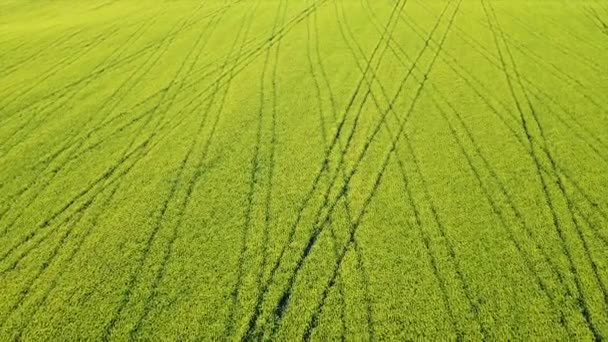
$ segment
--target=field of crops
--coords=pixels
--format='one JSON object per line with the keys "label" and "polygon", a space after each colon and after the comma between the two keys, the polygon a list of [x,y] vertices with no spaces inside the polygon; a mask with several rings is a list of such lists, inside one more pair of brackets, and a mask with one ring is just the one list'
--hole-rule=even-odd
{"label": "field of crops", "polygon": [[110,0],[0,0],[0,340],[159,340],[405,340],[602,340],[608,337],[608,2],[597,0],[568,1],[424,0]]}

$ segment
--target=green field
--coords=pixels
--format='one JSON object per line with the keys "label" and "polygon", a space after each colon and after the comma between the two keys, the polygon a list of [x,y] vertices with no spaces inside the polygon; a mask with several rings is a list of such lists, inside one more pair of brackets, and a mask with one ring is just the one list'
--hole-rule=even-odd
{"label": "green field", "polygon": [[0,340],[379,340],[608,340],[608,3],[601,0],[566,1],[482,0],[120,0],[0,0]]}

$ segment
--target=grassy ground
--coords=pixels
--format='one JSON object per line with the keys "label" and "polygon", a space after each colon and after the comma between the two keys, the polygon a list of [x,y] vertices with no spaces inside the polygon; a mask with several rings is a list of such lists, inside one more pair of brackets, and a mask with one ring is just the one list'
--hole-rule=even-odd
{"label": "grassy ground", "polygon": [[601,340],[608,337],[608,8],[602,1],[384,0],[289,0],[69,1],[30,1],[0,0],[0,340],[163,339],[389,340],[393,339],[466,340],[559,339]]}

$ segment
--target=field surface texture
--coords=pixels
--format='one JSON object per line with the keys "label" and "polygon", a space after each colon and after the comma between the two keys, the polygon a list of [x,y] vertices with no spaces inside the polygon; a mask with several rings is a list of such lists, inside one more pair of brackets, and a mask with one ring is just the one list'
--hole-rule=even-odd
{"label": "field surface texture", "polygon": [[389,0],[186,0],[134,1],[1,0],[0,5],[0,340],[425,340],[606,340],[608,335],[608,7],[606,1]]}

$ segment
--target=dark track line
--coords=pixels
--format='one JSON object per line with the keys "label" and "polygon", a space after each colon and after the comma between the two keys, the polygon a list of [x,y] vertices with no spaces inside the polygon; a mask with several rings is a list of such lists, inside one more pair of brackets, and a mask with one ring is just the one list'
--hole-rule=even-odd
{"label": "dark track line", "polygon": [[[277,307],[284,306],[288,305],[290,296],[291,290],[295,282],[295,276],[298,272],[307,256],[310,249],[316,240],[316,236],[318,236],[323,228],[327,223],[334,209],[336,204],[346,191],[344,190],[348,187],[346,183],[342,188],[342,189],[336,200],[335,199],[329,208],[328,212],[325,217],[315,229],[309,239],[308,243],[304,249],[304,253],[302,253],[296,265],[296,268],[289,280],[287,287],[284,291],[280,301]],[[406,122],[416,103],[416,99],[418,99],[424,86],[426,79],[419,87],[417,91],[413,101],[405,115],[405,120],[403,120],[400,127],[399,132],[397,137],[401,137]],[[396,141],[393,141],[393,145],[389,151],[389,153],[381,169],[385,170],[391,155],[393,154],[394,149],[396,146]],[[361,154],[352,170],[349,175],[349,181],[357,170],[358,165],[362,159],[362,157],[367,149],[364,149],[363,153]],[[354,233],[356,230],[356,228],[353,231],[353,227],[358,227],[358,222],[360,222],[360,217],[356,220],[355,224],[351,225],[351,235],[348,245],[352,244],[352,240],[354,239]],[[450,24],[449,24],[448,29],[444,35],[442,40],[445,41],[447,34],[460,5],[459,3],[450,20]],[[432,69],[432,67],[437,59],[437,53],[431,62],[428,72]],[[366,203],[362,212],[365,212],[365,208],[371,201],[372,195],[366,201]],[[322,297],[321,302],[322,303],[328,292],[328,288],[327,287]],[[376,179],[375,187],[379,186],[381,176]],[[384,117],[380,122],[380,123],[377,127],[376,133],[379,129],[384,121]],[[334,270],[334,274],[336,274],[339,268]],[[446,5],[443,14],[448,6]],[[340,255],[344,256],[345,251]],[[438,21],[435,27],[436,28],[439,22]],[[372,193],[375,193],[375,190],[372,190]],[[388,114],[388,110],[385,114]],[[367,143],[366,146],[370,146]],[[379,174],[383,174],[383,171]],[[398,91],[397,95],[400,93]],[[372,133],[372,138],[374,135]],[[398,140],[399,138],[395,139]]]}
{"label": "dark track line", "polygon": [[[248,60],[242,64],[239,64],[238,72],[228,73],[221,74],[217,80],[220,81],[232,74],[231,78],[235,77],[237,73],[243,70],[254,61],[256,57],[260,55],[265,49],[269,48],[281,40],[293,27],[304,19],[320,6],[324,4],[327,0],[321,0],[319,3],[307,8],[290,20],[286,26],[281,27],[278,33],[268,38],[262,45],[255,48],[244,55]],[[159,95],[163,96],[167,90],[167,86],[152,94],[134,106],[138,106]],[[184,106],[192,104],[199,97],[206,92],[211,90],[213,86],[207,88],[202,92],[200,93]],[[182,90],[188,89],[195,85],[208,74],[201,78],[200,78],[184,86]]]}
{"label": "dark track line", "polygon": [[[334,98],[325,69],[322,62],[322,58],[320,54],[317,15],[316,12],[313,16],[314,32],[315,36],[314,41],[314,48],[311,38],[310,18],[307,22],[307,56],[309,64],[309,70],[314,81],[317,97],[317,103],[321,133],[324,150],[330,147],[327,135],[327,125],[325,121],[325,114],[323,107],[322,93],[311,54],[311,50],[315,50],[315,54],[317,59],[318,68],[321,72],[321,78],[328,90],[332,116],[334,123],[337,121],[336,115],[337,109]],[[340,340],[344,342],[346,329],[344,287],[342,283],[338,282],[338,293],[341,304],[340,320],[341,326]],[[318,316],[313,315],[309,321],[308,328],[303,337],[304,341],[309,341],[312,333],[318,323]],[[338,239],[335,234],[335,230],[332,225],[330,230],[333,243],[334,254],[336,258],[339,256],[338,243]],[[343,201],[347,220],[352,223],[352,217],[349,205],[348,193]],[[340,171],[345,178],[346,176],[346,170],[342,164]],[[344,148],[342,142],[338,141],[340,151]],[[336,16],[338,24],[340,19]]]}
{"label": "dark track line", "polygon": [[[301,218],[304,210],[315,191],[322,176],[328,165],[330,155],[337,143],[344,125],[348,113],[354,104],[356,98],[363,84],[364,76],[358,83],[346,107],[346,109],[339,123],[329,148],[325,154],[324,160],[320,169],[313,181],[311,188],[307,193],[303,202],[299,207],[297,217],[295,223],[291,227],[289,231],[288,240],[283,247],[276,262],[271,270],[269,279],[265,284],[256,301],[256,307],[255,312],[261,312],[262,301],[271,283],[289,244],[290,244],[295,235],[295,229]],[[249,327],[242,339],[249,339],[254,332],[255,326],[259,315],[253,315],[249,322]],[[380,45],[379,43],[372,53],[372,57],[376,53]],[[366,71],[370,69],[371,63],[366,69]],[[361,110],[359,110],[358,115],[360,114]]]}
{"label": "dark track line", "polygon": [[[168,209],[170,202],[174,199],[179,181],[182,177],[189,156],[188,152],[181,161],[177,172],[177,176],[172,180],[168,195],[162,203],[160,210],[156,216],[156,221],[147,239],[143,250],[136,267],[129,277],[126,289],[121,296],[121,301],[112,316],[110,320],[104,327],[102,334],[102,340],[107,340],[111,339],[113,330],[119,321],[123,311],[130,301],[131,294],[144,265],[147,260],[153,243],[165,220],[165,215]],[[184,59],[169,86],[169,90],[175,86],[177,89],[176,94],[178,93],[184,83],[177,80],[185,68],[191,69],[194,62],[190,63],[190,67],[185,67],[195,49],[191,49]],[[164,117],[170,108],[172,103],[175,98],[175,95],[169,99],[164,111],[160,113],[160,117],[157,123],[152,130],[152,134],[160,132]],[[125,148],[125,154],[136,141],[134,137],[129,147]],[[180,32],[189,19],[185,19],[179,31]],[[197,13],[202,6],[202,4],[192,12]],[[157,109],[161,106],[164,101],[164,97],[159,103]],[[145,128],[150,121],[149,119],[141,128]],[[173,42],[167,43],[167,47]]]}
{"label": "dark track line", "polygon": [[[451,61],[444,58],[450,68],[460,76],[461,78],[478,96],[492,111],[514,136],[522,147],[526,148],[527,153],[531,155],[532,151],[528,151],[524,138],[520,136],[500,114],[493,104],[488,101],[477,87],[464,75],[453,66],[452,63],[457,64],[457,59],[446,52]],[[596,202],[590,198],[590,197],[574,179],[571,175],[566,174],[564,169],[557,167],[560,173],[575,185],[578,192],[592,205]],[[500,104],[503,110],[510,114],[512,118],[516,119],[516,116],[510,113],[507,105],[502,101],[494,97],[492,99]],[[457,66],[464,70],[463,71],[468,73],[471,78],[483,88],[483,83],[460,65]],[[608,220],[608,216],[598,209],[597,213],[601,215],[604,219]],[[546,148],[540,146],[541,150],[546,154],[547,153]],[[540,100],[539,95],[532,93],[530,94]],[[556,117],[561,121],[564,122],[560,117]],[[491,59],[488,59],[489,62],[494,63]],[[548,171],[542,165],[544,171]],[[529,87],[532,83],[528,83]],[[534,140],[534,136],[530,138]]]}
{"label": "dark track line", "polygon": [[[323,172],[327,170],[330,155],[338,142],[348,113],[354,104],[356,98],[363,86],[366,75],[370,71],[374,57],[381,47],[385,36],[381,36],[373,50],[368,64],[347,105],[342,118],[332,139],[330,146],[327,150],[324,160],[320,169],[313,181],[313,184],[298,211],[295,224],[291,226],[289,237],[271,271],[271,275],[265,285],[263,290],[258,298],[256,306],[260,305],[269,287],[273,280],[274,276],[280,265],[287,247],[291,242],[295,234],[295,230],[302,216],[303,211],[308,203],[317,187]],[[347,140],[345,149],[348,149],[358,122],[364,104],[369,97],[371,89],[368,89],[355,116],[355,121]],[[255,328],[257,317],[254,316],[250,322],[248,332],[245,337],[252,333]],[[385,28],[385,34],[391,31],[392,15]],[[377,62],[379,66],[386,47],[384,47]],[[343,162],[345,150],[340,157],[339,167]],[[281,303],[284,299],[281,299],[275,310],[281,307]],[[393,14],[397,10],[398,2],[393,9]],[[402,9],[407,1],[404,1],[401,7]],[[323,209],[324,205],[322,205],[319,211]],[[324,196],[326,201],[328,194]]]}
{"label": "dark track line", "polygon": [[[270,57],[271,50],[267,49],[260,77],[260,102],[257,114],[257,125],[255,143],[252,156],[248,191],[246,195],[246,202],[244,215],[245,221],[242,230],[239,249],[240,251],[237,266],[237,273],[236,280],[230,295],[230,306],[228,316],[226,320],[223,335],[230,336],[234,333],[236,317],[238,306],[238,301],[242,285],[242,279],[246,271],[244,267],[246,254],[248,250],[249,237],[252,226],[252,219],[254,203],[256,192],[256,185],[259,181],[258,177],[258,173],[260,166],[260,152],[262,141],[263,112],[265,104],[265,79]],[[237,54],[240,55],[243,48],[243,44],[249,34],[254,17],[260,4],[258,0],[243,21],[246,26],[242,26],[233,44],[233,50],[240,37],[240,34],[244,27],[244,34],[242,39],[242,43]],[[279,18],[276,12],[271,34],[274,35]],[[229,70],[233,71],[234,66]]]}
{"label": "dark track line", "polygon": [[[162,277],[168,259],[166,257],[162,263],[161,267],[155,279],[153,286],[153,294],[155,290],[158,283]],[[132,337],[137,334],[137,329],[145,316],[146,316],[149,309],[150,297],[146,302],[144,313],[140,318],[140,319],[136,325],[134,330],[132,330],[130,336]],[[198,39],[194,46],[193,51],[198,50],[197,58],[195,58],[193,64],[197,61],[203,49],[204,45],[198,49],[195,48],[200,44],[203,35],[201,34]],[[170,242],[169,249],[171,248],[172,244],[176,238],[176,229],[174,229],[174,234],[173,234]],[[188,154],[188,159],[192,151],[193,145]],[[214,22],[212,20],[209,25]],[[205,43],[209,40],[206,40],[205,42]]]}
{"label": "dark track line", "polygon": [[[602,141],[585,127],[577,120],[576,116],[555,101],[552,96],[542,89],[537,87],[524,75],[522,78],[525,82],[523,82],[534,88],[553,103],[572,119],[578,127],[585,132],[585,136],[580,136],[581,140],[586,142],[589,147],[597,153],[599,157],[606,161],[606,157],[602,153],[598,152],[597,148],[587,141],[587,137],[591,137],[600,145],[606,149],[606,144]],[[489,53],[489,51],[479,43],[475,39],[467,33],[461,30],[464,40],[470,44],[475,44],[482,50],[484,50]],[[500,70],[500,65],[478,50],[483,57],[489,61]],[[574,129],[560,117],[558,117],[566,126],[573,130]],[[601,109],[602,108],[597,102],[593,101],[592,104]],[[469,42],[473,40],[473,43]]]}
{"label": "dark track line", "polygon": [[555,46],[556,50],[560,51],[560,52],[573,58],[573,60],[579,60],[588,67],[598,73],[602,73],[605,68],[595,62],[587,57],[582,55],[578,52],[573,50],[569,47],[559,43],[550,37],[547,36],[538,31],[531,28],[527,26],[522,25],[522,21],[515,21],[519,23],[523,30],[532,35],[537,37],[542,40],[549,42]]}
{"label": "dark track line", "polygon": [[[396,158],[407,199],[406,203],[410,203],[416,222],[416,227],[424,246],[427,257],[433,270],[433,274],[436,281],[442,294],[442,301],[451,320],[451,324],[456,334],[458,340],[462,340],[463,336],[463,332],[458,329],[455,323],[456,321],[454,317],[453,310],[450,303],[445,281],[441,275],[431,245],[430,237],[422,229],[422,221],[420,211],[409,186],[409,181],[405,169],[405,165],[397,153]],[[417,65],[416,61],[409,57],[394,38],[390,37],[393,44],[399,48],[402,56],[397,53],[392,45],[389,45],[389,48],[403,67],[408,68],[407,62],[402,59],[404,55],[412,64]],[[367,0],[368,14],[377,31],[379,28],[378,19],[368,0]],[[382,92],[384,98],[388,101],[388,97],[384,88],[380,85]],[[387,125],[385,127],[390,137],[394,136],[392,131]],[[397,114],[392,110],[393,116],[398,120]],[[420,33],[420,38],[424,41],[426,38]],[[400,14],[399,19],[404,20],[403,14]],[[378,101],[375,101],[377,108],[380,108]],[[398,152],[398,148],[396,148],[396,153]],[[416,78],[419,83],[421,81]]]}
{"label": "dark track line", "polygon": [[[108,36],[103,34],[96,38],[96,43],[92,44],[80,54],[71,55],[70,57],[67,57],[56,65],[60,65],[67,63],[66,67],[71,65],[93,50],[103,42],[120,30],[120,27],[116,27]],[[3,149],[0,153],[0,158],[2,158],[8,154],[19,142],[9,145],[8,143],[32,122],[36,117],[36,115],[30,115],[29,119],[28,119],[15,130],[7,136],[3,138],[2,142],[0,142],[0,146],[8,146],[8,149]],[[22,98],[37,86],[51,77],[61,70],[58,66],[57,69],[51,70],[53,71],[37,80],[34,85],[19,96],[8,95],[8,98],[13,98],[9,102],[2,107],[7,108],[15,101],[21,100]],[[7,117],[3,117],[1,121],[6,121]],[[13,117],[10,114],[8,118]]]}
{"label": "dark track line", "polygon": [[[78,80],[71,83],[62,89],[56,90],[31,102],[10,114],[9,116],[15,115],[39,102],[53,97],[58,94],[64,95],[68,93],[70,88],[76,86],[85,81],[91,78],[97,77],[106,71],[119,67],[131,61],[134,57],[137,58],[140,54],[158,46],[162,46],[166,39],[175,37],[178,32],[171,32],[168,37],[166,35],[160,43],[156,41],[146,45],[145,47],[130,55],[112,64],[98,70],[94,70],[89,74]],[[143,102],[147,101],[151,98],[163,93],[165,89],[163,88],[142,101]],[[244,0],[236,0],[224,6],[228,8]],[[184,29],[192,27],[197,22],[191,22],[185,25]],[[210,66],[208,65],[204,67]]]}
{"label": "dark track line", "polygon": [[[128,166],[122,171],[114,179],[110,179],[107,183],[103,185],[94,193],[93,193],[91,198],[86,201],[60,223],[58,224],[62,225],[70,222],[74,216],[83,214],[86,210],[105,189],[120,181],[121,177],[130,172],[137,164],[140,161],[155,147],[162,141],[162,138],[150,145],[153,135],[143,142],[134,150],[121,162],[115,165],[114,169],[108,170],[110,172],[98,181],[102,182],[109,178],[123,163],[138,153],[141,152],[140,158],[134,160],[132,164]],[[167,135],[179,126],[179,124],[174,126],[165,134]],[[46,227],[52,224],[48,221],[44,223]],[[75,198],[70,204],[74,204],[79,199]],[[62,212],[57,212],[57,218],[61,213]]]}
{"label": "dark track line", "polygon": [[[51,172],[51,177],[39,191],[30,201],[28,205],[24,210],[26,210],[29,205],[31,205],[39,194],[50,185],[50,183],[53,179],[56,174],[62,169],[67,166],[69,162],[73,160],[72,155],[77,151],[72,151],[72,154],[69,155],[68,159],[65,160],[63,164],[56,168],[52,170],[54,172]],[[18,217],[11,223],[10,228],[15,223],[18,218]],[[157,59],[157,60],[153,62],[156,63],[160,57],[159,55]],[[50,166],[50,161],[47,166],[47,167]],[[160,53],[162,54],[164,51]],[[156,108],[159,106],[155,107]],[[124,158],[124,153],[123,156]]]}
{"label": "dark track line", "polygon": [[[513,134],[524,148],[526,145],[523,141],[524,138],[520,136],[519,132],[513,129],[498,112],[494,105],[488,101],[480,91],[473,85],[471,81],[454,67],[452,63],[457,65],[475,81],[482,88],[484,87],[482,82],[463,67],[458,64],[458,59],[446,51],[445,55],[451,59],[451,62],[445,58],[444,59],[448,64],[449,67],[461,77],[482,100],[493,112],[499,119]],[[576,184],[577,189],[585,198],[590,204],[597,203],[589,198],[590,197],[574,179],[572,176],[567,176],[568,180]],[[515,120],[519,120],[516,115],[511,113],[506,104],[501,100],[490,95],[494,101],[498,102],[503,109]],[[489,57],[484,53],[477,50],[490,64],[495,66],[498,70],[502,70],[501,66],[490,57]],[[470,40],[465,39],[462,34],[468,35],[463,30],[456,27],[457,33],[461,33],[460,37],[466,41],[469,45],[473,46]],[[476,45],[487,51],[485,47],[481,46],[479,42],[472,38]],[[565,169],[560,169],[561,174],[565,172]],[[532,83],[528,82],[529,87],[534,85]],[[546,153],[542,146],[539,147]],[[416,29],[410,25],[416,33]],[[604,216],[608,217],[604,213],[600,212]],[[419,33],[418,35],[422,37]]]}
{"label": "dark track line", "polygon": [[[54,48],[58,45],[62,44],[81,33],[85,30],[85,28],[81,28],[69,34],[62,36],[55,40],[54,40],[48,45],[38,49],[34,53],[23,59],[17,62],[7,66],[2,69],[0,73],[0,79],[5,78],[11,75],[20,68],[23,64],[37,60],[41,54],[45,52],[49,49]],[[27,40],[24,40],[23,45],[27,44]]]}
{"label": "dark track line", "polygon": [[[32,239],[40,229],[48,227],[50,223],[66,211],[80,199],[95,188],[95,186],[111,176],[117,169],[119,167],[133,155],[141,149],[146,147],[154,136],[157,134],[154,131],[153,134],[145,141],[130,152],[125,151],[125,152],[119,162],[108,169],[105,173],[77,195],[69,202],[58,211],[57,211],[34,231],[24,237],[18,244],[14,246],[6,253],[2,256],[1,260],[3,260],[16,248]],[[51,232],[38,241],[38,245],[52,233],[53,232]],[[175,125],[171,130],[175,129],[178,125]],[[69,220],[71,216],[66,219]],[[98,194],[94,194],[95,197]],[[32,250],[35,246],[31,248]]]}
{"label": "dark track line", "polygon": [[[606,112],[607,109],[602,106],[596,99],[598,95],[594,97],[584,92],[583,90],[592,90],[586,86],[577,78],[561,69],[554,63],[547,60],[533,51],[532,49],[517,41],[518,40],[507,33],[504,33],[506,41],[511,42],[514,48],[515,48],[523,54],[538,62],[537,64],[543,65],[550,74],[566,83],[581,96],[585,98],[590,103],[602,112]],[[575,116],[571,115],[572,120],[576,120]],[[531,83],[531,82],[526,77],[526,82]],[[481,24],[487,27],[487,24],[483,23]],[[606,146],[602,141],[603,147],[607,147]],[[546,93],[545,96],[549,97]],[[576,122],[580,125],[580,123]]]}
{"label": "dark track line", "polygon": [[[392,139],[390,148],[382,164],[373,184],[372,190],[366,199],[354,223],[350,226],[349,233],[349,239],[346,245],[344,246],[333,270],[333,274],[325,288],[322,296],[320,304],[317,308],[317,311],[326,298],[332,283],[334,283],[339,272],[340,266],[346,253],[351,245],[353,244],[356,232],[367,210],[379,188],[384,174],[390,161],[391,156],[394,154],[398,141],[403,135],[403,130],[410,114],[406,114],[404,119],[400,124],[399,130],[396,136]],[[423,83],[419,85],[417,92],[412,104],[408,109],[407,113],[411,113],[415,105],[416,100],[420,95],[425,82],[428,78],[425,76]],[[430,64],[426,76],[431,71],[435,61],[437,60],[438,52],[434,57]],[[460,3],[459,3],[450,20],[450,24],[452,22],[458,10]],[[447,37],[451,26],[449,23],[443,38]],[[324,221],[331,215],[329,213]],[[343,192],[338,198],[342,197]]]}
{"label": "dark track line", "polygon": [[[277,123],[277,68],[279,61],[279,57],[281,42],[278,42],[275,51],[273,69],[271,74],[272,96],[272,103],[270,123],[270,128],[271,136],[269,144],[270,153],[269,160],[269,169],[268,173],[266,191],[264,195],[264,224],[262,240],[262,260],[257,280],[259,291],[263,290],[263,278],[268,262],[268,246],[270,242],[270,231],[272,224],[272,197],[274,177],[274,171],[276,167],[276,163],[275,159],[277,144],[277,133],[276,129]],[[288,3],[287,1],[281,1],[277,10],[276,17],[281,16],[281,22],[284,22]],[[308,24],[311,18],[307,16],[306,21],[308,30]],[[259,315],[259,312],[254,311],[251,315]],[[273,28],[273,35],[276,28],[277,22]],[[316,16],[316,10],[313,15]],[[283,11],[280,12],[281,6]],[[271,53],[269,49],[267,53]]]}
{"label": "dark track line", "polygon": [[7,312],[6,311],[0,320],[0,328],[4,327],[7,321],[13,313],[19,308],[30,293],[36,280],[41,276],[51,263],[53,259],[59,255],[60,247],[67,239],[75,225],[79,223],[82,216],[81,212],[74,220],[70,222],[70,225],[62,235],[59,240],[58,244],[52,249],[51,254],[47,261],[43,262],[36,270],[34,276],[29,278],[20,292],[17,297],[10,306]]}
{"label": "dark track line", "polygon": [[[88,131],[81,140],[76,140],[76,143],[72,143],[77,137],[82,128],[76,130],[76,135],[71,136],[61,148],[55,152],[48,158],[44,160],[42,165],[44,168],[38,172],[36,176],[21,190],[19,190],[16,196],[12,196],[10,200],[10,205],[7,211],[10,210],[23,194],[27,192],[31,187],[39,181],[40,177],[44,175],[50,167],[52,162],[56,160],[62,153],[73,146],[77,149],[96,131],[103,128],[106,118],[102,118],[98,127],[93,126],[97,123],[89,122],[85,123],[85,127],[90,123],[94,128]],[[60,165],[50,170],[50,178],[43,187],[39,189],[37,193],[31,198],[29,203],[25,207],[24,211],[37,199],[38,195],[50,185],[53,179],[60,171],[64,169],[67,164],[74,159],[75,149],[68,154],[66,160]],[[108,105],[111,101],[115,99],[114,106],[110,107],[106,112],[111,113],[127,94],[120,97],[116,96],[136,74],[141,71],[141,68],[137,68],[117,90],[101,106],[104,113]],[[109,62],[118,53],[118,57],[122,54],[123,50],[132,38],[138,39],[141,36],[130,36],[124,44],[120,46],[107,58],[97,66],[101,66]],[[2,235],[5,235],[8,229],[14,225],[19,216],[16,216],[13,221],[6,226]],[[141,65],[143,66],[151,59],[153,55]],[[79,91],[83,90],[89,82],[87,82]],[[78,92],[75,92],[71,98],[75,97]],[[145,29],[144,23],[140,29]],[[0,219],[2,218],[3,214],[0,214]]]}
{"label": "dark track line", "polygon": [[[173,226],[172,233],[165,249],[161,265],[155,275],[150,293],[147,297],[144,304],[144,309],[134,326],[129,333],[130,339],[135,340],[149,315],[153,309],[152,304],[153,300],[158,296],[158,288],[166,273],[169,261],[172,257],[174,245],[179,235],[179,230],[192,193],[193,192],[195,183],[190,179],[187,187],[185,197],[179,209],[177,222]],[[197,131],[186,156],[186,164],[190,160],[198,139],[206,123],[210,108],[215,98],[211,98],[207,107],[198,125]],[[205,145],[196,168],[198,170],[194,177],[200,177],[212,167],[208,166],[205,170],[201,170],[202,164],[206,158],[209,145],[215,129],[215,124]],[[216,29],[228,8],[228,6],[224,6],[222,11],[215,12],[216,14],[212,19],[209,25],[214,24],[211,28],[207,27],[204,35],[210,37],[213,32]],[[199,50],[197,57],[193,60],[197,61],[199,56],[203,51],[209,40],[208,38]]]}
{"label": "dark track line", "polygon": [[[0,262],[3,262],[19,248],[30,241],[35,237],[43,230],[50,228],[53,222],[75,205],[81,199],[91,192],[100,184],[105,182],[126,162],[134,156],[137,156],[140,152],[139,159],[136,159],[132,166],[128,167],[124,172],[119,173],[117,177],[108,181],[108,184],[101,186],[101,190],[92,193],[93,199],[104,189],[124,176],[153,148],[158,145],[159,141],[181,125],[181,121],[171,127],[158,141],[151,144],[152,140],[159,132],[155,132],[145,140],[129,152],[124,154],[117,163],[111,166],[101,175],[64,205],[41,223],[37,225],[35,229],[23,237],[0,256]],[[55,231],[51,230],[44,235],[28,249],[20,254],[16,261],[12,263],[10,267],[1,272],[4,273],[15,268],[18,262],[24,258],[32,250],[36,248]],[[70,221],[75,214],[87,208],[83,204],[61,221],[58,225],[62,225]],[[163,127],[169,123],[164,122]]]}
{"label": "dark track line", "polygon": [[[513,82],[507,71],[507,67],[503,53],[498,40],[498,35],[492,23],[489,11],[486,7],[485,2],[481,0],[483,8],[492,32],[500,58],[503,69],[510,91],[520,115],[522,127],[525,133],[532,152],[532,156],[536,167],[536,173],[541,182],[544,196],[552,216],[554,226],[560,238],[562,249],[569,261],[569,270],[574,277],[577,290],[577,302],[582,312],[587,325],[595,340],[601,340],[601,334],[595,325],[589,308],[584,297],[583,288],[570,251],[566,243],[562,225],[561,225],[548,189],[548,183],[540,169],[542,164],[535,152],[531,137],[529,124],[526,119],[522,105],[515,92]],[[528,106],[532,113],[532,117],[540,131],[544,142],[544,133],[528,97],[524,87],[519,78],[517,78],[521,88],[527,100]],[[503,42],[507,49],[515,73],[518,74],[515,64],[508,48],[508,44],[503,38]],[[553,159],[548,152],[547,156],[550,161]],[[554,172],[555,172],[554,162],[551,162]],[[494,19],[498,26],[496,17]],[[566,197],[564,192],[562,196]],[[499,32],[502,29],[498,28]]]}
{"label": "dark track line", "polygon": [[[15,102],[24,98],[28,94],[32,92],[36,87],[55,75],[65,68],[70,66],[92,51],[118,32],[122,29],[121,23],[117,23],[110,32],[105,32],[94,37],[86,44],[85,44],[83,49],[74,54],[67,56],[51,66],[48,70],[42,73],[36,79],[34,83],[33,80],[23,81],[34,85],[17,94],[21,88],[17,85],[13,85],[17,90],[11,94],[7,95],[9,101],[1,105],[4,108],[8,108]],[[3,122],[6,118],[2,117]]]}
{"label": "dark track line", "polygon": [[[597,50],[601,51],[606,48],[600,45],[595,42],[584,37],[576,33],[572,30],[565,26],[562,23],[550,16],[538,16],[538,19],[545,20],[550,24],[556,27],[560,27],[562,31],[566,32],[568,34],[573,38],[587,45],[592,47]],[[506,16],[507,15],[515,20],[522,22],[522,26],[525,23],[516,15],[504,12]]]}
{"label": "dark track line", "polygon": [[[63,275],[67,267],[64,267],[59,269],[59,270],[53,278],[41,297],[36,303],[30,306],[33,307],[33,311],[29,313],[30,319],[24,320],[17,330],[17,340],[21,340],[24,332],[31,323],[32,319],[45,304],[53,290],[54,290],[59,280]],[[73,261],[75,256],[78,254],[86,239],[98,224],[99,218],[104,211],[100,209],[93,218],[91,223],[85,231],[81,238],[77,243],[76,246],[68,256],[64,264],[69,265]],[[100,208],[105,208],[109,206],[114,196],[119,188],[119,184],[115,184],[111,189],[109,195],[100,206]]]}
{"label": "dark track line", "polygon": [[[550,265],[553,273],[555,273],[563,286],[563,280],[561,274],[557,271],[545,252],[532,236],[531,232],[523,219],[523,215],[513,204],[512,196],[507,192],[506,188],[499,179],[495,171],[487,160],[483,155],[480,149],[476,144],[471,131],[467,127],[463,119],[453,105],[447,99],[432,83],[431,85],[438,95],[431,94],[438,97],[448,105],[465,130],[468,138],[474,145],[475,151],[484,163],[484,165],[499,186],[502,194],[507,198],[510,208],[515,214],[520,224],[524,229],[528,238],[534,241],[536,248],[541,251],[544,258]],[[555,298],[546,289],[542,281],[534,271],[532,264],[522,250],[519,243],[515,238],[515,234],[510,229],[502,217],[499,216],[502,225],[509,235],[516,248],[522,256],[532,276],[536,278],[538,285],[554,304]],[[431,98],[448,124],[455,139],[458,139],[461,150],[466,154],[466,150],[460,141],[452,125],[448,120],[447,115],[435,98]],[[498,215],[502,214],[495,203],[490,194],[489,190],[485,189],[480,176],[474,171],[480,185],[485,193],[487,199],[491,202],[494,212]],[[408,59],[411,59],[403,50],[395,40],[395,44],[403,55]],[[468,162],[472,170],[475,170],[471,158],[467,156]],[[562,312],[562,322],[565,320]],[[420,37],[424,39],[423,35],[419,34]],[[398,53],[393,50],[396,55]]]}
{"label": "dark track line", "polygon": [[[493,60],[492,53],[472,36],[461,28],[456,27],[457,33],[461,38],[483,57],[491,63],[495,67],[500,70],[500,63]],[[576,118],[576,116],[562,106],[557,106],[565,113],[569,116],[580,129],[584,131],[586,136],[583,136],[582,140],[585,141],[594,152],[598,153],[600,158],[605,159],[607,158],[597,151],[597,148],[587,141],[587,136],[593,138],[600,146],[606,147],[606,143],[602,141],[581,124]],[[551,102],[555,103],[555,100],[545,91],[539,88],[535,89],[544,96],[548,98]],[[528,85],[536,88],[534,84],[523,74],[522,78]],[[412,22],[407,24],[411,27],[419,25]],[[573,130],[573,128],[562,119],[563,123]],[[422,7],[428,11],[431,10],[424,6]]]}
{"label": "dark track line", "polygon": [[[390,132],[391,136],[393,135],[392,132],[391,133],[389,128],[389,134]],[[450,312],[451,311],[448,307],[448,311]],[[404,173],[401,174],[404,176]],[[378,106],[377,102],[376,105]],[[401,161],[400,164],[402,165]],[[457,336],[459,335],[458,333]]]}
{"label": "dark track line", "polygon": [[555,160],[547,145],[547,141],[543,127],[526,89],[523,84],[515,61],[508,44],[504,37],[504,33],[500,26],[493,6],[490,3],[489,7],[494,17],[494,20],[498,27],[498,31],[500,32],[516,76],[516,78],[519,83],[524,94],[525,99],[529,108],[535,123],[539,129],[541,137],[541,141],[547,152],[547,157],[550,162],[552,173],[556,177],[556,182],[563,198],[566,202],[568,211],[576,232],[577,236],[583,244],[584,251],[590,265],[591,265],[594,276],[604,297],[604,307],[608,306],[608,291],[599,274],[598,267],[592,256],[587,242],[581,230],[579,222],[573,212],[573,205],[572,201],[568,195],[562,180],[558,173]]}

